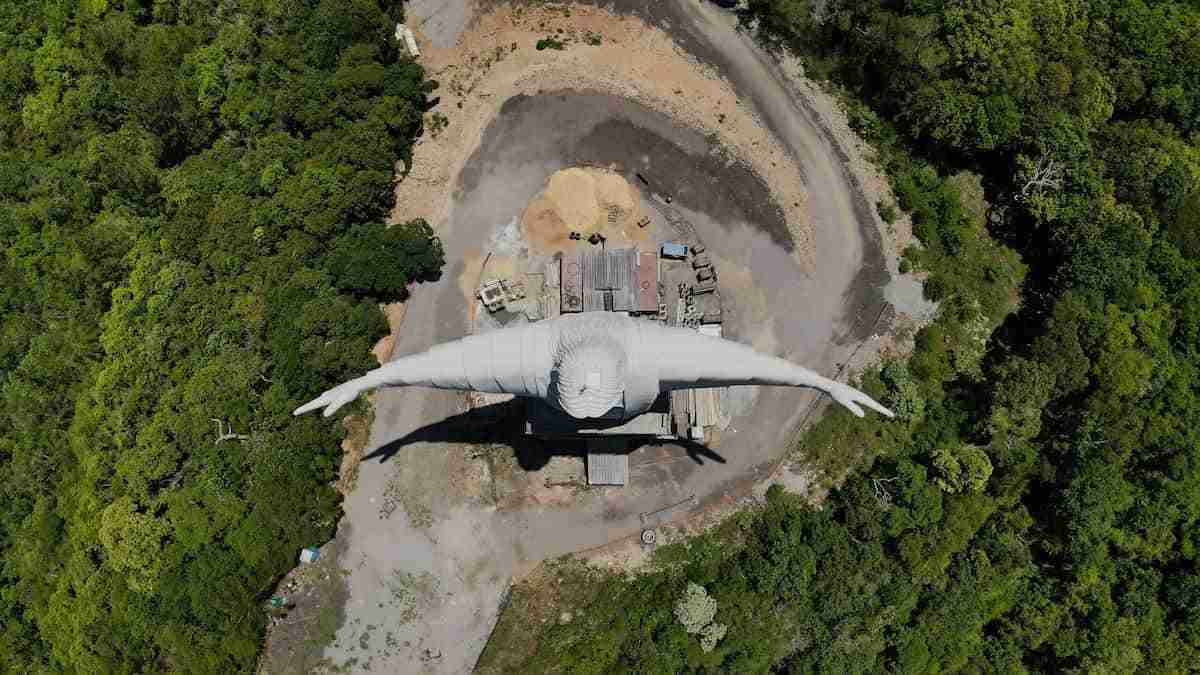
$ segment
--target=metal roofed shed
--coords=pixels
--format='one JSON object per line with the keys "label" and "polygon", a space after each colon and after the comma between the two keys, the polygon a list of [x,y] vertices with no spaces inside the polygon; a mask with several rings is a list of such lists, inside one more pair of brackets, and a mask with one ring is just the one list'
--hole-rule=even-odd
{"label": "metal roofed shed", "polygon": [[589,485],[626,485],[629,480],[629,456],[627,447],[624,443],[612,441],[608,439],[589,439],[587,443],[587,477]]}
{"label": "metal roofed shed", "polygon": [[563,313],[597,311],[632,312],[658,312],[657,287],[657,262],[652,253],[644,254],[633,248],[607,251],[574,251],[563,253],[560,261],[561,305]]}
{"label": "metal roofed shed", "polygon": [[505,294],[499,280],[489,280],[478,287],[477,292],[477,296],[489,311],[494,312],[504,308],[506,299]]}
{"label": "metal roofed shed", "polygon": [[496,312],[505,308],[508,303],[526,298],[524,284],[503,279],[492,279],[481,284],[476,291],[476,295],[490,312]]}

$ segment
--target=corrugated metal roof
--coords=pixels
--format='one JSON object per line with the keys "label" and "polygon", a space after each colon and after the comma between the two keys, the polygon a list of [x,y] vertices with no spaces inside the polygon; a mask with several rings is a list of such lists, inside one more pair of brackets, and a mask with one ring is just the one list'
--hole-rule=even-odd
{"label": "corrugated metal roof", "polygon": [[583,282],[585,289],[606,290],[628,289],[632,286],[636,275],[637,249],[619,249],[611,251],[582,252],[581,257]]}
{"label": "corrugated metal roof", "polygon": [[629,475],[629,457],[628,453],[616,454],[594,453],[589,451],[587,458],[588,480],[589,485],[624,485],[628,483]]}
{"label": "corrugated metal roof", "polygon": [[606,310],[605,303],[605,294],[603,291],[589,290],[582,291],[582,311],[586,312],[597,311],[602,311]]}
{"label": "corrugated metal roof", "polygon": [[[585,251],[564,253],[561,265],[562,311],[613,311],[628,312],[637,311],[643,304],[639,288],[639,254],[636,248],[608,251]],[[653,310],[657,310],[657,273],[656,260],[652,254],[647,254],[655,263],[655,281],[652,288],[654,296]]]}

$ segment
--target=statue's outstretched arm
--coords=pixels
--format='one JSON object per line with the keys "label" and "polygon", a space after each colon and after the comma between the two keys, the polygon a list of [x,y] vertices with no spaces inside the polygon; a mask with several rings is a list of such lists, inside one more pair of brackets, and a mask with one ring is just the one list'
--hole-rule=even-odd
{"label": "statue's outstretched arm", "polygon": [[500,329],[437,345],[426,351],[399,358],[358,378],[346,382],[325,392],[320,396],[296,409],[293,414],[300,415],[323,407],[326,418],[364,393],[382,387],[422,386],[453,390],[466,390],[495,393],[508,393],[520,396],[534,396],[539,394],[539,383],[546,379],[536,377],[537,372],[548,367],[533,356],[539,346],[537,328],[531,325]]}
{"label": "statue's outstretched arm", "polygon": [[889,417],[894,417],[892,412],[855,388],[822,376],[808,369],[780,358],[760,353],[747,346],[727,340],[703,335],[693,330],[648,324],[641,329],[641,342],[647,355],[656,366],[663,390],[743,385],[755,385],[809,387],[826,392],[837,402],[859,417],[864,415],[863,406]]}
{"label": "statue's outstretched arm", "polygon": [[356,399],[360,394],[373,389],[380,385],[371,384],[370,374],[351,380],[326,391],[315,399],[295,409],[293,414],[297,416],[319,409],[324,408],[324,417],[329,417],[342,407]]}
{"label": "statue's outstretched arm", "polygon": [[883,406],[861,391],[846,384],[837,382],[826,378],[820,378],[828,383],[824,385],[806,385],[825,391],[837,402],[849,410],[857,417],[864,417],[864,412],[860,406],[865,406],[889,418],[894,417],[894,413],[889,409]]}
{"label": "statue's outstretched arm", "polygon": [[399,358],[369,372],[362,376],[348,381],[328,390],[315,399],[294,410],[294,415],[301,415],[324,407],[324,416],[329,417],[342,407],[356,399],[359,395],[381,387],[395,386],[430,386],[444,388],[459,388],[452,385],[463,379],[461,373],[463,363],[461,341],[454,341],[423,352]]}

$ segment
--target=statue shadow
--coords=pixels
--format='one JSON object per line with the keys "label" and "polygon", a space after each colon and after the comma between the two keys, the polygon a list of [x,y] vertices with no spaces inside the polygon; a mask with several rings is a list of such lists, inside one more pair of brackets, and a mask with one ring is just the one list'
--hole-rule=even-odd
{"label": "statue shadow", "polygon": [[[544,439],[525,434],[525,402],[520,399],[510,401],[482,406],[427,425],[377,447],[364,456],[363,460],[375,460],[381,463],[388,462],[405,447],[420,443],[440,443],[507,446],[512,449],[518,464],[525,471],[538,471],[547,465],[552,457],[559,456],[585,457],[587,453],[587,441],[582,439]],[[710,462],[725,464],[727,460],[711,448],[687,439],[668,440],[651,438],[630,438],[627,451],[631,452],[647,446],[668,448],[672,446],[681,448],[698,466]]]}

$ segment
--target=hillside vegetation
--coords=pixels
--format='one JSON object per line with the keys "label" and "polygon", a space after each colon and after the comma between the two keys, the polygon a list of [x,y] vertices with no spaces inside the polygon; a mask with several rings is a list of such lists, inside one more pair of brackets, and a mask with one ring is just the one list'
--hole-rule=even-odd
{"label": "hillside vegetation", "polygon": [[[496,632],[512,640],[490,643],[483,666],[519,663],[521,672],[1072,672],[1077,673],[1188,672],[1200,662],[1200,139],[1200,7],[1193,2],[1032,0],[908,1],[748,0],[741,18],[766,44],[802,55],[811,73],[842,85],[854,125],[872,142],[922,245],[906,253],[905,266],[929,273],[925,294],[941,303],[938,321],[917,334],[914,354],[866,376],[864,385],[899,412],[899,420],[854,419],[835,409],[803,442],[804,452],[833,479],[846,478],[819,510],[774,488],[763,508],[741,514],[714,533],[660,552],[658,571],[631,579],[565,575],[571,583],[593,585],[567,620],[522,624],[522,607],[555,591],[520,585]],[[712,607],[688,585],[704,586]]]}
{"label": "hillside vegetation", "polygon": [[293,418],[289,411],[331,385],[371,366],[370,348],[387,329],[377,302],[402,298],[407,284],[439,274],[442,246],[421,220],[386,229],[397,161],[407,157],[433,87],[419,66],[397,52],[391,37],[397,10],[372,0],[83,0],[9,0],[0,8],[0,670],[13,673],[246,672],[253,670],[266,621],[262,603],[303,546],[327,541],[340,515],[335,480],[344,430],[317,417]]}

